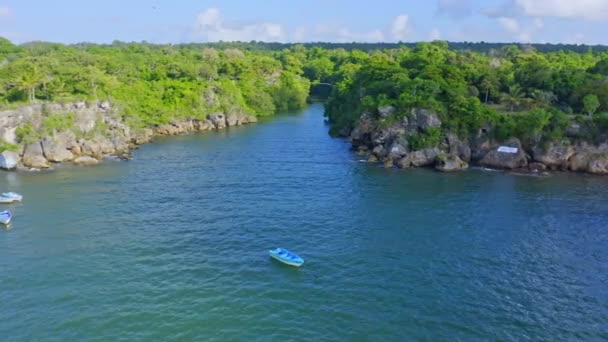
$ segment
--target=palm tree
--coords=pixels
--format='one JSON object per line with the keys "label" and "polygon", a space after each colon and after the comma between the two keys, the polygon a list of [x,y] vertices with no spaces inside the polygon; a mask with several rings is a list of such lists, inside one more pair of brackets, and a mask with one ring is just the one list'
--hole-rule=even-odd
{"label": "palm tree", "polygon": [[513,113],[515,107],[520,105],[525,99],[525,95],[520,86],[514,85],[509,87],[509,93],[503,93],[501,97],[501,101],[509,105],[510,113]]}
{"label": "palm tree", "polygon": [[540,107],[545,108],[550,106],[557,101],[557,97],[554,93],[550,91],[534,90],[531,95],[532,95],[532,98],[535,105]]}
{"label": "palm tree", "polygon": [[487,104],[489,100],[490,90],[493,86],[493,83],[490,77],[484,77],[483,82],[482,80],[481,86],[484,90],[485,88],[485,104]]}

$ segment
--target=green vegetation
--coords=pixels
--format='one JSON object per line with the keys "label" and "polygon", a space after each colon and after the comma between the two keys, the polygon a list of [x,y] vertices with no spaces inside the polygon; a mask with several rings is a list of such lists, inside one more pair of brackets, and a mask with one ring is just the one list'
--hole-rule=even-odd
{"label": "green vegetation", "polygon": [[593,115],[598,108],[600,107],[600,103],[598,97],[594,94],[588,94],[590,95],[586,95],[583,99],[583,103],[585,111],[588,113],[589,117],[593,117]]}
{"label": "green vegetation", "polygon": [[416,150],[427,148],[437,147],[440,143],[442,139],[441,129],[433,127],[435,128],[429,128],[426,132],[422,133],[417,133],[409,137],[409,142],[411,147]]}
{"label": "green vegetation", "polygon": [[8,143],[0,139],[0,153],[7,151],[15,152],[19,151],[21,147],[19,145]]}
{"label": "green vegetation", "polygon": [[43,118],[41,126],[41,131],[42,136],[52,136],[62,131],[69,130],[73,130],[74,126],[74,113],[68,113],[66,114],[56,114]]}
{"label": "green vegetation", "polygon": [[[499,49],[482,52],[451,49],[447,42],[420,43],[411,47],[403,47],[364,53],[360,51],[342,52],[337,56],[337,50],[324,52],[334,64],[333,72],[313,73],[325,75],[326,82],[333,82],[335,86],[327,103],[327,113],[334,134],[353,127],[362,112],[370,112],[378,121],[386,120],[379,117],[378,108],[389,105],[396,107],[396,117],[407,116],[413,108],[429,109],[440,114],[443,130],[454,132],[465,138],[477,133],[481,127],[492,127],[492,133],[496,139],[519,138],[527,145],[549,140],[563,139],[569,125],[575,118],[574,113],[585,113],[590,118],[584,120],[583,128],[597,138],[607,132],[602,128],[606,124],[604,112],[608,112],[608,53],[589,50],[581,53],[564,51],[541,53],[530,47],[504,46]],[[409,137],[414,148],[434,146],[441,135],[435,132]]]}
{"label": "green vegetation", "polygon": [[16,134],[18,141],[25,145],[32,144],[40,140],[41,137],[39,132],[36,131],[31,122],[25,122],[18,126],[16,130]]}
{"label": "green vegetation", "polygon": [[[121,108],[127,122],[135,127],[141,127],[166,123],[174,119],[189,117],[202,117],[215,111],[238,112],[259,116],[270,115],[280,111],[295,110],[305,107],[310,87],[310,81],[304,77],[304,66],[307,62],[307,55],[298,53],[296,49],[280,51],[248,51],[228,47],[216,49],[199,45],[188,46],[156,45],[141,43],[102,45],[82,44],[70,46],[39,42],[16,46],[3,38],[0,42],[0,104],[7,108],[30,103],[49,102],[66,102],[79,100],[96,101],[109,100]],[[70,127],[70,116],[47,117],[43,125],[46,133]],[[25,139],[33,135],[24,126],[20,132]]]}
{"label": "green vegetation", "polygon": [[[115,42],[109,45],[82,44],[70,45],[36,42],[18,46],[0,38],[0,105],[7,109],[33,102],[110,101],[120,108],[125,121],[134,128],[166,123],[176,119],[201,117],[214,112],[239,112],[260,116],[301,109],[309,97],[327,99],[326,110],[333,132],[343,132],[353,127],[362,113],[366,111],[379,120],[378,107],[393,106],[397,113],[389,120],[399,120],[409,114],[413,108],[422,108],[438,112],[443,124],[441,129],[418,134],[410,139],[413,147],[437,146],[445,130],[467,138],[489,124],[496,139],[505,139],[514,136],[528,143],[563,138],[570,123],[577,120],[589,135],[596,138],[604,133],[608,124],[608,55],[607,48],[565,45],[524,45],[453,43],[441,42],[410,44],[287,44],[250,42],[168,45]],[[20,141],[28,141],[73,126],[73,115],[44,117],[41,133],[24,124],[17,132]]]}

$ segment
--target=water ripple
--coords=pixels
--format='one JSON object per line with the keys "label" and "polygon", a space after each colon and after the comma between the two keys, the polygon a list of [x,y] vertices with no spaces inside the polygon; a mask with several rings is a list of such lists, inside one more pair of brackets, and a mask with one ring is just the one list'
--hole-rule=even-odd
{"label": "water ripple", "polygon": [[[320,106],[313,106],[306,113],[282,116],[269,123],[221,132],[160,139],[136,152],[131,163],[109,163],[88,169],[65,167],[51,174],[6,174],[0,187],[25,193],[26,202],[13,208],[16,215],[12,230],[0,233],[0,266],[3,276],[0,286],[0,335],[11,341],[48,340],[368,340],[608,340],[608,229],[608,182],[607,178],[559,174],[540,179],[479,171],[445,175],[425,170],[389,170],[358,162],[346,142],[328,137]],[[307,260],[301,270],[282,265],[267,257],[268,248],[285,246],[301,254]]]}

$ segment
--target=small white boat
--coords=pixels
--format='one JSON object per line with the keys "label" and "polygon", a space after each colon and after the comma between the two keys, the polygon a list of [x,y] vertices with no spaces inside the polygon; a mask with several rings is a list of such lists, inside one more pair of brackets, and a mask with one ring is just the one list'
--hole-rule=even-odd
{"label": "small white boat", "polygon": [[0,204],[10,204],[16,202],[13,198],[6,197],[2,196],[0,196]]}
{"label": "small white boat", "polygon": [[0,212],[0,223],[7,225],[9,224],[12,218],[12,215],[10,211],[4,211]]}
{"label": "small white boat", "polygon": [[304,263],[304,259],[300,257],[296,254],[282,248],[277,248],[269,251],[269,255],[273,258],[285,264],[296,267],[300,267]]}
{"label": "small white boat", "polygon": [[19,201],[19,202],[23,200],[23,196],[20,194],[13,192],[6,192],[1,194],[1,197],[13,199],[13,201]]}

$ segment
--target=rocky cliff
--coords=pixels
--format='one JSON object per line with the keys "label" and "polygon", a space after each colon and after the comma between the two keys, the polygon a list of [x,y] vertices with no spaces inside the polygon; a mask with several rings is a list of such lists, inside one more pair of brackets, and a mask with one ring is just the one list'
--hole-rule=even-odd
{"label": "rocky cliff", "polygon": [[91,103],[77,102],[68,104],[38,104],[0,112],[0,136],[5,150],[0,154],[0,168],[11,170],[18,168],[48,169],[57,163],[68,162],[84,165],[96,164],[106,156],[128,157],[129,152],[137,146],[148,142],[156,135],[173,135],[199,131],[222,129],[227,127],[257,122],[256,118],[243,113],[211,113],[203,119],[186,119],[148,128],[133,129],[123,121],[118,109],[108,102],[97,102]]}
{"label": "rocky cliff", "polygon": [[471,165],[479,165],[490,168],[536,172],[547,170],[575,171],[596,174],[608,174],[608,143],[596,146],[581,142],[573,143],[568,140],[538,143],[534,146],[527,148],[515,137],[504,141],[495,141],[491,136],[492,127],[482,127],[476,135],[465,138],[461,138],[454,134],[444,130],[438,114],[424,109],[414,109],[405,115],[398,113],[394,106],[379,107],[374,113],[367,112],[362,114],[351,132],[347,135],[358,154],[366,156],[369,162],[381,162],[387,167],[396,166],[400,168],[419,167],[434,167],[442,172],[455,171],[467,169]]}

